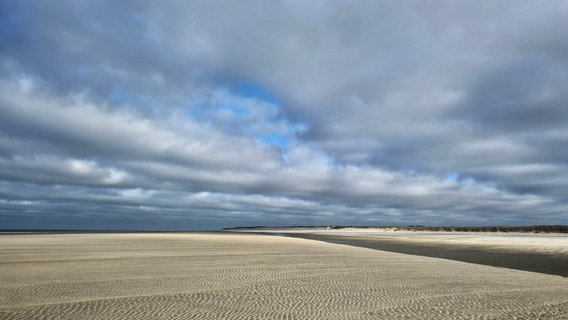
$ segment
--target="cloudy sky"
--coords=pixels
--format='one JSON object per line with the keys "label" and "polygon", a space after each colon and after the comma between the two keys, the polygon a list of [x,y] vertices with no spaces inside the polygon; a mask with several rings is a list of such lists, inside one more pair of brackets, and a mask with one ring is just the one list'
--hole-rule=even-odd
{"label": "cloudy sky", "polygon": [[354,225],[509,225],[568,224],[568,36],[568,1],[322,1],[291,0],[287,1],[85,1],[76,0],[36,1],[3,0],[0,4],[0,228],[211,229],[243,225],[333,224]]}

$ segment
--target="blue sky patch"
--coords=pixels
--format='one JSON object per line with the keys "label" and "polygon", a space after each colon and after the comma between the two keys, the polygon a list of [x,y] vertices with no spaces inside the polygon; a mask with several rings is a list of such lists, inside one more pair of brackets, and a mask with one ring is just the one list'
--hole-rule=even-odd
{"label": "blue sky patch", "polygon": [[273,133],[266,135],[257,137],[257,139],[266,144],[279,147],[283,149],[287,148],[290,144],[290,139],[288,138],[284,135],[280,133]]}
{"label": "blue sky patch", "polygon": [[454,183],[458,181],[459,177],[459,174],[455,172],[450,172],[452,173],[447,174],[445,180],[445,181],[454,182]]}
{"label": "blue sky patch", "polygon": [[234,88],[236,94],[243,97],[248,98],[252,98],[264,101],[265,102],[276,105],[280,103],[277,98],[262,86],[258,83],[246,81],[242,81],[237,83]]}

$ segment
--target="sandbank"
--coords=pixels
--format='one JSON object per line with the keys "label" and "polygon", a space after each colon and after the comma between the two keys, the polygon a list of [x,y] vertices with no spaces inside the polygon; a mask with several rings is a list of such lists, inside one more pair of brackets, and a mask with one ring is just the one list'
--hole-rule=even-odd
{"label": "sandbank", "polygon": [[480,264],[558,275],[568,277],[568,234],[536,233],[454,232],[407,231],[379,228],[348,228],[333,230],[328,230],[324,228],[268,229],[253,230],[241,229],[230,232],[243,232],[282,235],[369,248],[386,251],[448,259]]}
{"label": "sandbank", "polygon": [[0,238],[0,319],[542,319],[564,319],[568,317],[568,279],[562,277],[420,256],[410,255],[303,239],[263,235],[207,233],[164,234],[95,234],[5,235]]}

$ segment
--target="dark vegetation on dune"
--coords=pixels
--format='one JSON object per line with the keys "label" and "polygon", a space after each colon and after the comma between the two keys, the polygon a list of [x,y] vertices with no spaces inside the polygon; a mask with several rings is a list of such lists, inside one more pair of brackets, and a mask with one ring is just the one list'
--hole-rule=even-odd
{"label": "dark vegetation on dune", "polygon": [[386,228],[401,231],[420,231],[469,232],[516,232],[539,233],[568,233],[568,225],[549,225],[527,226],[424,226],[420,225],[398,226],[342,226],[338,225],[320,226],[303,226],[296,225],[292,226],[256,226],[242,227],[224,228],[223,230],[229,231],[232,230],[252,230],[275,229],[293,229],[297,230],[306,229],[311,229],[315,228],[322,229],[338,230],[348,228]]}

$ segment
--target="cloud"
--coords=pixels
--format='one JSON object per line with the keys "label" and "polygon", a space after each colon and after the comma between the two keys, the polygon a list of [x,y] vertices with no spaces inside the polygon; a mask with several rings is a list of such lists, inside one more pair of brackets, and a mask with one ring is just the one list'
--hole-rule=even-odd
{"label": "cloud", "polygon": [[568,141],[566,102],[568,43],[559,33],[566,25],[568,6],[551,1],[528,3],[500,1],[487,5],[447,2],[436,5],[374,1],[334,2],[279,1],[262,3],[151,1],[64,1],[53,4],[4,1],[0,9],[0,216],[3,226],[93,227],[202,229],[245,224],[566,224],[568,203],[565,193],[568,171],[566,145]]}

